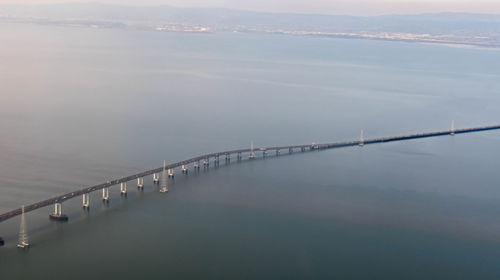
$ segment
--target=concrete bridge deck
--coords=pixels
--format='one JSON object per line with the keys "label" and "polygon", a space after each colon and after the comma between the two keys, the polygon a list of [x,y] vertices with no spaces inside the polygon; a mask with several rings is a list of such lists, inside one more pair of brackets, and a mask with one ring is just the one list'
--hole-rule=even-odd
{"label": "concrete bridge deck", "polygon": [[[500,129],[500,125],[487,126],[459,129],[421,133],[412,134],[368,139],[362,139],[355,141],[339,142],[320,144],[315,144],[284,146],[278,146],[250,149],[243,149],[226,151],[201,155],[193,158],[166,165],[166,169],[174,169],[180,166],[224,156],[230,156],[235,154],[239,155],[254,152],[289,150],[301,149],[303,151],[309,151],[355,146],[362,144],[366,145],[370,144],[390,142],[441,136],[453,134],[461,134]],[[118,179],[110,181],[86,188],[78,190],[35,203],[24,207],[25,213],[57,203],[61,203],[65,201],[84,194],[96,191],[156,173],[160,173],[164,167],[160,167]],[[21,207],[0,215],[0,223],[21,214]]]}

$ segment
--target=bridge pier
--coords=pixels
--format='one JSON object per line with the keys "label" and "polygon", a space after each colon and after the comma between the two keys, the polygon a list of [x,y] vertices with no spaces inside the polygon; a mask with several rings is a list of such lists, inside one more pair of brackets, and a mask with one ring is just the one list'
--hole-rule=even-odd
{"label": "bridge pier", "polygon": [[188,173],[188,169],[184,166],[186,165],[182,165],[181,169],[183,174],[187,174]]}
{"label": "bridge pier", "polygon": [[225,154],[225,159],[226,161],[230,161],[231,157],[232,156],[228,153]]}
{"label": "bridge pier", "polygon": [[107,203],[108,201],[109,203],[109,187],[106,187],[102,189],[102,198],[103,202]]}
{"label": "bridge pier", "polygon": [[169,178],[173,178],[174,177],[174,173],[173,169],[168,169],[168,176]]}
{"label": "bridge pier", "polygon": [[200,161],[197,161],[196,163],[195,161],[193,165],[194,169],[199,169],[200,167]]}
{"label": "bridge pier", "polygon": [[63,214],[62,213],[62,204],[58,202],[57,202],[53,205],[55,206],[54,213],[53,213],[49,215],[50,219],[58,221],[68,221],[68,216]]}
{"label": "bridge pier", "polygon": [[164,193],[168,192],[167,178],[168,177],[166,176],[170,177],[170,169],[168,169],[168,175],[167,175],[166,166],[166,162],[164,159],[163,164],[163,166],[161,178],[162,178],[161,187],[159,191],[160,193]]}
{"label": "bridge pier", "polygon": [[263,157],[266,158],[267,156],[267,150],[263,150]]}
{"label": "bridge pier", "polygon": [[121,195],[126,196],[127,194],[127,183],[125,182],[123,183],[121,183],[120,187],[120,191]]}
{"label": "bridge pier", "polygon": [[158,184],[159,182],[159,175],[156,173],[154,173],[153,176],[153,182]]}
{"label": "bridge pier", "polygon": [[237,154],[237,160],[241,160],[242,158],[242,154],[243,153],[239,152]]}
{"label": "bridge pier", "polygon": [[305,148],[303,147],[301,147],[301,152],[305,152]]}
{"label": "bridge pier", "polygon": [[289,148],[289,152],[290,154],[293,153],[293,148]]}
{"label": "bridge pier", "polygon": [[88,210],[90,205],[90,194],[88,193],[84,193],[83,196],[82,200],[83,208]]}
{"label": "bridge pier", "polygon": [[454,120],[452,120],[450,134],[452,136],[456,135],[455,134],[455,127]]}
{"label": "bridge pier", "polygon": [[143,177],[139,177],[138,179],[137,177],[137,188],[139,189],[143,189],[144,185],[144,179]]}
{"label": "bridge pier", "polygon": [[208,167],[209,167],[209,159],[207,158],[205,159],[204,160],[203,164],[205,168]]}
{"label": "bridge pier", "polygon": [[[452,129],[447,128],[444,130],[427,132],[392,136],[364,139],[361,137],[360,141],[356,140],[345,142],[341,142],[313,145],[313,148],[320,150],[347,147],[354,147],[360,144],[367,144],[382,143],[398,141],[405,141],[413,139],[418,139],[444,136],[456,133],[462,134],[487,131],[500,130],[500,125],[483,126],[459,129],[455,131],[454,122],[452,122]],[[109,201],[109,187],[125,180],[129,181],[144,175],[145,173],[149,174],[153,174],[153,178],[158,181],[159,177],[157,173],[160,169],[153,169],[145,172],[141,173],[118,180],[108,181],[105,183],[90,187],[83,190],[77,190],[69,195],[64,194],[50,199],[32,204],[27,207],[28,211],[32,211],[43,207],[57,203],[53,216],[62,215],[61,204],[59,203],[82,194],[85,192],[93,192],[102,189],[103,195],[103,201]],[[0,222],[4,221],[22,214],[21,209],[15,209],[0,215]],[[301,147],[308,148],[312,147],[308,144],[303,146],[280,146],[279,148],[284,150],[288,149],[290,153]],[[205,160],[205,164],[208,165],[208,157],[216,154],[204,155],[194,158],[199,164],[201,160]],[[251,150],[247,149],[233,151],[238,154],[238,158],[242,158],[242,153],[246,154]],[[268,151],[275,150],[278,155],[279,153],[278,147],[267,147]],[[162,180],[167,177],[165,167],[162,172]],[[170,166],[176,166],[186,162],[179,162]],[[86,198],[83,198],[84,206]],[[219,152],[220,155],[226,152]]]}
{"label": "bridge pier", "polygon": [[251,147],[250,152],[249,159],[254,159],[255,157],[254,149],[253,145],[253,141],[251,141]]}
{"label": "bridge pier", "polygon": [[279,156],[280,154],[280,150],[278,149],[276,149],[276,156]]}

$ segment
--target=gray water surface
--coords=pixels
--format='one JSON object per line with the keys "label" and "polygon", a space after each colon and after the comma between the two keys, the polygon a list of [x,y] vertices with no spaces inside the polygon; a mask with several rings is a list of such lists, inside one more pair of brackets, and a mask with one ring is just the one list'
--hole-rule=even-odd
{"label": "gray water surface", "polygon": [[[499,123],[500,55],[499,50],[373,41],[314,38],[253,34],[188,34],[7,24],[0,26],[0,211],[3,212],[60,194],[155,167],[205,153],[247,147],[252,139],[257,146],[317,143],[356,139],[363,128],[366,138],[447,129],[454,118],[457,128]],[[120,197],[118,187],[113,187],[110,206],[102,205],[99,193],[92,193],[90,213],[82,212],[80,198],[65,202],[62,209],[70,218],[70,223],[58,224],[48,220],[49,207],[26,214],[32,248],[26,252],[15,249],[19,218],[0,223],[0,234],[8,243],[0,249],[0,279],[54,279],[54,275],[74,279],[388,279],[498,279],[500,275],[500,196],[498,162],[500,132],[489,132],[288,155],[224,164],[184,175],[178,171],[166,195],[158,193],[150,178],[146,178],[144,192],[138,192],[131,181],[127,198]]]}

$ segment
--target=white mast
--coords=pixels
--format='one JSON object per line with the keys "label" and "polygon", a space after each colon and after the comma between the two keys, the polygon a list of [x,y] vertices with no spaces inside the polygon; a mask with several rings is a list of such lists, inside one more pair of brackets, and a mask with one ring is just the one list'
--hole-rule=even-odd
{"label": "white mast", "polygon": [[254,150],[253,139],[251,142],[251,146],[249,158],[252,159],[255,157]]}
{"label": "white mast", "polygon": [[167,192],[168,192],[167,180],[166,167],[166,162],[164,159],[162,175],[162,180],[160,192],[164,193]]}
{"label": "white mast", "polygon": [[28,236],[26,230],[26,224],[24,210],[24,204],[22,207],[21,222],[20,227],[19,238],[17,247],[21,248],[25,248],[29,247],[28,238]]}

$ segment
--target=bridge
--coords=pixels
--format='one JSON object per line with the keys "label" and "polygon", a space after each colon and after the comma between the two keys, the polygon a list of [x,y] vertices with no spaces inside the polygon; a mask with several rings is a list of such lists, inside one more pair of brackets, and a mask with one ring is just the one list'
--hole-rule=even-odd
{"label": "bridge", "polygon": [[[103,190],[103,200],[107,201],[109,197],[109,187],[120,184],[122,194],[126,194],[126,183],[133,180],[137,180],[137,187],[143,188],[143,177],[153,175],[156,183],[159,177],[159,173],[166,169],[168,170],[169,177],[174,176],[174,169],[181,167],[183,173],[187,173],[187,166],[191,164],[197,169],[203,163],[204,167],[209,167],[211,158],[216,165],[219,161],[219,157],[225,157],[226,160],[230,160],[232,155],[236,155],[238,160],[242,159],[244,154],[248,154],[249,159],[254,158],[257,152],[262,153],[263,158],[267,156],[269,152],[273,152],[279,155],[282,150],[291,153],[297,150],[301,152],[355,146],[360,146],[372,144],[400,141],[423,138],[469,133],[500,129],[500,125],[496,125],[457,129],[454,128],[454,122],[449,130],[429,132],[376,138],[364,139],[362,130],[360,139],[353,141],[339,142],[320,144],[314,144],[283,146],[277,146],[258,148],[254,148],[252,143],[250,149],[242,149],[219,152],[202,155],[146,171],[86,188],[80,189],[29,205],[24,206],[24,214],[46,206],[55,205],[55,213],[50,216],[56,218],[68,219],[62,213],[62,203],[77,196],[83,195],[83,206],[88,208],[89,204],[89,193],[101,190]],[[22,208],[18,208],[0,215],[0,223],[14,217],[22,214]]]}

